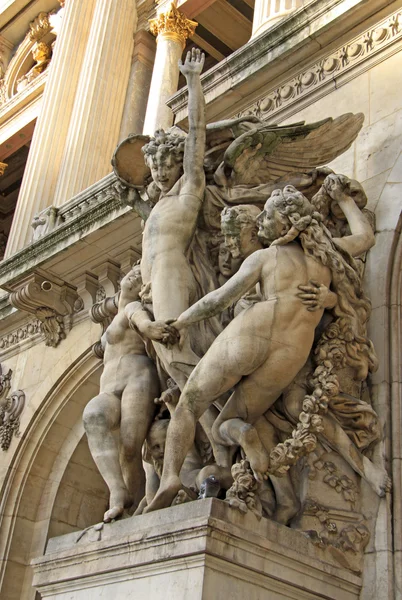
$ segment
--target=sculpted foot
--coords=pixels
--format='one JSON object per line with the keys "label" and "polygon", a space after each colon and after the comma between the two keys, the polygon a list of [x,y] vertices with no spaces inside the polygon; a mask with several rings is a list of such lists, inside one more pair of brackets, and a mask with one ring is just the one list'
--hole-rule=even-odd
{"label": "sculpted foot", "polygon": [[131,505],[132,501],[127,490],[122,489],[117,493],[111,494],[110,501],[110,508],[104,514],[103,522],[107,523],[119,517],[123,514],[125,508]]}
{"label": "sculpted foot", "polygon": [[161,482],[160,488],[152,501],[149,506],[144,509],[144,514],[150,512],[163,508],[169,507],[182,486],[181,482],[179,477],[174,476],[169,478],[164,482]]}
{"label": "sculpted foot", "polygon": [[384,467],[377,466],[367,459],[364,462],[364,468],[365,478],[375,492],[381,497],[385,496],[386,493],[391,491],[392,484],[387,472]]}

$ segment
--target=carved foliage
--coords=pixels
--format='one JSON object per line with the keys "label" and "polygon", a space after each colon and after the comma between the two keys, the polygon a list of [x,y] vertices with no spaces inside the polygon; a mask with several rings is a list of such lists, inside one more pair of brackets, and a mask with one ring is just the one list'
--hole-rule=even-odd
{"label": "carved foliage", "polygon": [[150,19],[150,30],[153,35],[157,36],[163,34],[181,42],[184,48],[186,40],[194,34],[197,23],[189,19],[175,7],[174,3],[171,3],[169,8],[165,13],[161,13],[156,19]]}
{"label": "carved foliage", "polygon": [[0,364],[0,446],[3,451],[7,450],[11,443],[13,435],[19,437],[20,416],[25,405],[25,395],[23,391],[19,390],[15,391],[10,394],[12,370],[3,375]]}

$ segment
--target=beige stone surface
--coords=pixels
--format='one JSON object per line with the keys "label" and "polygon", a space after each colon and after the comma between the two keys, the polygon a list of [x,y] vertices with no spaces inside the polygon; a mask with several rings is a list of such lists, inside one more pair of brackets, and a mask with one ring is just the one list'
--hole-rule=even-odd
{"label": "beige stone surface", "polygon": [[[10,234],[6,256],[9,256],[26,245],[31,236],[31,221],[35,214],[52,203],[63,155],[80,73],[83,63],[84,54],[95,4],[95,0],[87,0],[84,11],[76,2],[72,2],[65,12],[62,30],[57,40],[58,48],[55,52],[44,95],[41,113],[36,126],[12,227]],[[69,94],[65,94],[65,88],[69,88]]]}
{"label": "beige stone surface", "polygon": [[226,503],[211,498],[156,513],[104,525],[100,531],[89,530],[77,541],[79,534],[75,533],[50,540],[45,556],[34,560],[35,579],[34,583],[44,599],[62,598],[93,599],[101,597],[164,598],[186,599],[190,597],[204,600],[230,598],[238,600],[247,597],[257,600],[264,598],[308,600],[325,597],[337,600],[358,600],[361,582],[360,578],[335,565],[331,557],[315,547],[301,534],[263,519],[259,521],[251,514],[246,516],[230,509]]}

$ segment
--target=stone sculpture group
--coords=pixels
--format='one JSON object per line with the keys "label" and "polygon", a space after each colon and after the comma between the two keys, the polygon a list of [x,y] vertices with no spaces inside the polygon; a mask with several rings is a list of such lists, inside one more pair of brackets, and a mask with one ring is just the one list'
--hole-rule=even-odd
{"label": "stone sculpture group", "polygon": [[117,312],[102,338],[104,366],[99,395],[85,407],[84,422],[91,453],[110,491],[110,506],[103,519],[108,522],[131,510],[135,515],[203,497],[216,496],[243,510],[290,524],[304,510],[313,514],[322,509],[314,494],[306,493],[305,466],[310,476],[321,468],[324,481],[356,510],[356,487],[362,478],[381,497],[391,486],[378,449],[382,427],[370,403],[368,377],[378,367],[375,351],[366,331],[371,308],[362,286],[365,254],[374,243],[372,214],[365,209],[367,199],[360,184],[323,166],[351,147],[362,125],[363,116],[349,114],[312,124],[268,125],[251,116],[206,125],[200,76],[205,58],[198,50],[191,51],[180,68],[188,83],[188,134],[176,128],[156,132],[154,137],[133,135],[118,146],[112,162],[121,183],[121,198],[143,217],[142,259],[121,281]]}

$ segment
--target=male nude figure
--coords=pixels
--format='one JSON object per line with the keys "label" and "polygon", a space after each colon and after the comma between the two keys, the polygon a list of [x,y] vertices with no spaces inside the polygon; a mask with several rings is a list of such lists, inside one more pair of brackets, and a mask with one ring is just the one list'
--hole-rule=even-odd
{"label": "male nude figure", "polygon": [[[189,131],[184,143],[184,157],[182,161],[180,147],[167,146],[168,142],[164,137],[159,144],[157,131],[154,141],[146,145],[143,150],[155,183],[161,191],[160,198],[152,210],[146,222],[143,237],[141,271],[144,285],[151,289],[153,311],[156,321],[177,317],[196,300],[196,284],[186,254],[194,234],[205,191],[205,178],[203,166],[206,134],[204,101],[200,80],[200,75],[204,62],[204,56],[199,50],[193,49],[179,67],[187,81],[189,93],[188,107]],[[190,372],[199,359],[191,350],[189,339],[170,350],[157,345],[157,351],[164,364],[165,368],[182,389]]]}
{"label": "male nude figure", "polygon": [[235,390],[217,419],[214,429],[215,438],[225,445],[239,444],[244,450],[257,479],[262,481],[269,467],[269,454],[262,444],[257,429],[257,422],[295,377],[306,362],[313,343],[314,331],[322,316],[324,308],[320,307],[315,311],[307,311],[299,299],[299,287],[312,280],[329,288],[332,277],[331,270],[315,257],[304,250],[298,241],[294,241],[312,217],[313,209],[307,200],[290,185],[283,190],[273,192],[258,220],[260,235],[270,247],[255,252],[246,259],[237,273],[221,288],[209,294],[186,311],[173,325],[178,329],[222,311],[255,285],[260,283],[263,300],[239,314],[217,338],[190,377],[169,427],[164,471],[159,491],[148,511],[168,505],[180,486],[179,471],[184,457],[194,438],[195,425],[200,416],[215,399],[231,388]]}
{"label": "male nude figure", "polygon": [[[171,330],[163,324],[151,321],[149,315],[143,310],[139,301],[139,294],[142,283],[140,267],[136,265],[122,280],[117,314],[107,329],[102,339],[104,350],[104,368],[100,382],[100,393],[88,403],[84,411],[83,419],[90,450],[97,466],[110,491],[110,507],[104,516],[104,521],[107,522],[121,515],[125,509],[139,502],[142,497],[145,477],[142,464],[141,449],[151,424],[155,411],[154,398],[160,394],[158,375],[153,361],[148,357],[143,340],[139,333],[149,338],[164,342],[173,341]],[[120,454],[113,432],[120,426]]]}

